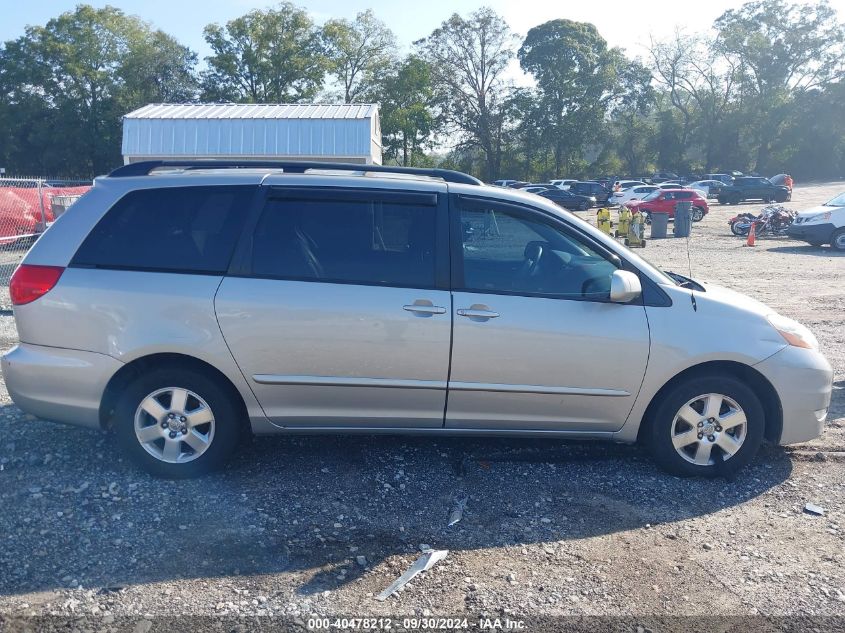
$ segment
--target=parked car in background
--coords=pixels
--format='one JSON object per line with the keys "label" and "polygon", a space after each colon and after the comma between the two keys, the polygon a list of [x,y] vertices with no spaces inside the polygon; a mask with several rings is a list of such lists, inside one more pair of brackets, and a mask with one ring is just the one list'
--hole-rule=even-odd
{"label": "parked car in background", "polygon": [[678,180],[679,176],[672,172],[658,172],[653,174],[650,180],[651,180],[652,184],[659,184],[665,182],[674,182]]}
{"label": "parked car in background", "polygon": [[685,187],[681,183],[672,181],[670,181],[660,183],[656,186],[661,189],[679,189]]}
{"label": "parked car in background", "polygon": [[569,190],[572,193],[584,196],[596,198],[596,205],[603,205],[607,204],[611,196],[611,191],[600,183],[595,181],[579,181],[570,185]]}
{"label": "parked car in background", "polygon": [[509,187],[513,184],[517,183],[522,182],[517,180],[511,179],[502,179],[500,180],[496,180],[492,182],[492,185],[502,187]]}
{"label": "parked car in background", "polygon": [[637,185],[645,185],[646,183],[642,181],[636,180],[616,180],[613,185],[613,192],[623,191],[624,190]]}
{"label": "parked car in background", "polygon": [[723,187],[717,194],[717,200],[722,204],[736,204],[748,200],[761,200],[766,203],[775,202],[781,203],[789,200],[790,194],[787,187],[775,185],[765,178],[744,176],[735,178],[732,185]]}
{"label": "parked car in background", "polygon": [[793,189],[793,184],[794,182],[792,178],[789,174],[779,174],[768,179],[772,184],[787,187],[789,194],[787,201],[791,200]]}
{"label": "parked car in background", "polygon": [[553,179],[549,182],[559,189],[568,189],[571,184],[572,184],[578,181],[574,179]]}
{"label": "parked car in background", "polygon": [[594,197],[575,194],[569,191],[555,188],[550,188],[545,191],[539,193],[539,195],[550,200],[558,205],[570,210],[575,210],[584,211],[596,205],[596,200]]}
{"label": "parked car in background", "polygon": [[804,241],[816,246],[829,244],[836,250],[845,251],[845,193],[843,193],[823,205],[800,212],[788,230],[788,234],[791,238]]}
{"label": "parked car in background", "polygon": [[639,200],[644,198],[655,190],[659,190],[659,187],[655,185],[648,185],[644,184],[625,189],[625,190],[614,192],[611,199],[612,203],[622,205],[632,200]]}
{"label": "parked car in background", "polygon": [[532,183],[524,181],[514,181],[514,182],[508,185],[508,188],[518,189],[522,189],[523,188],[531,185]]}
{"label": "parked car in background", "polygon": [[731,185],[733,182],[734,176],[730,174],[722,173],[710,173],[708,174],[704,174],[702,180],[714,180],[719,181],[727,185]]}
{"label": "parked car in background", "polygon": [[625,204],[633,211],[643,213],[650,219],[651,213],[658,212],[668,213],[670,219],[674,219],[675,211],[675,206],[678,202],[687,201],[692,202],[692,220],[696,222],[701,221],[709,211],[709,207],[705,198],[698,191],[691,189],[676,189],[666,190],[658,189],[641,200],[633,200]]}
{"label": "parked car in background", "polygon": [[725,184],[724,182],[717,180],[709,179],[707,180],[700,180],[689,183],[686,187],[697,190],[703,193],[704,197],[709,198],[717,198],[718,193]]}
{"label": "parked car in background", "polygon": [[519,188],[523,191],[530,193],[538,193],[543,192],[553,187],[552,185],[538,184],[530,184],[527,186]]}
{"label": "parked car in background", "polygon": [[[277,434],[361,433],[419,435],[501,435],[641,442],[663,468],[679,476],[731,476],[753,460],[764,439],[781,445],[808,441],[822,434],[832,391],[833,371],[808,328],[739,293],[657,269],[611,237],[539,196],[483,185],[473,177],[455,172],[369,165],[331,165],[316,172],[313,164],[288,162],[247,169],[230,168],[234,162],[183,162],[183,169],[156,172],[162,161],[128,164],[95,182],[94,191],[37,240],[13,275],[8,288],[21,341],[1,358],[5,385],[14,403],[33,416],[114,433],[97,459],[116,460],[113,445],[151,474],[171,478],[196,476],[223,465],[244,437]],[[80,435],[58,432],[70,454]],[[714,487],[689,484],[689,494],[711,494]]]}

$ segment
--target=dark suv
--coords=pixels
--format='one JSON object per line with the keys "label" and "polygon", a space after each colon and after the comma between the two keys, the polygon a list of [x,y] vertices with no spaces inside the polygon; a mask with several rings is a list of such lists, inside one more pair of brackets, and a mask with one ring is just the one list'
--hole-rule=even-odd
{"label": "dark suv", "polygon": [[569,191],[574,194],[590,197],[594,197],[598,206],[607,205],[610,197],[612,195],[610,189],[595,181],[580,181],[570,185]]}
{"label": "dark suv", "polygon": [[786,202],[790,196],[789,188],[783,186],[775,185],[767,179],[762,177],[739,177],[734,179],[733,184],[722,187],[719,191],[717,198],[720,204],[737,204],[746,200],[761,200],[766,203],[775,202]]}

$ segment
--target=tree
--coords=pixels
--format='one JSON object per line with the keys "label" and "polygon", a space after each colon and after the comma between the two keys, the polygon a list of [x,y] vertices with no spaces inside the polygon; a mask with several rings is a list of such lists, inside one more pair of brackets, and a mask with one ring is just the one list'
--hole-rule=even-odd
{"label": "tree", "polygon": [[484,8],[465,18],[454,14],[426,38],[415,42],[422,57],[428,61],[432,70],[440,112],[440,117],[445,129],[457,133],[462,149],[480,149],[484,159],[483,177],[489,181],[498,177],[502,158],[507,88],[504,78],[506,68],[513,55],[514,38],[504,20],[489,8]]}
{"label": "tree", "polygon": [[753,134],[757,149],[755,167],[758,171],[767,169],[770,155],[795,97],[811,90],[822,89],[845,74],[845,26],[838,19],[836,11],[824,0],[808,5],[791,4],[783,0],[754,0],[739,8],[726,11],[714,24],[718,32],[716,44],[724,55],[734,60],[745,104],[757,113]]}
{"label": "tree", "polygon": [[393,32],[369,10],[357,14],[355,21],[340,19],[329,20],[322,28],[327,51],[329,71],[343,88],[344,102],[351,103],[379,82],[383,73],[388,69],[395,55],[396,41]]}
{"label": "tree", "polygon": [[600,36],[594,25],[562,19],[556,19],[530,29],[518,53],[521,68],[535,77],[540,93],[540,98],[547,113],[546,138],[553,150],[555,172],[560,175],[565,163],[568,170],[572,168],[573,159],[579,157],[591,134],[601,128],[604,117],[611,102],[619,93],[618,77],[627,62],[621,52],[615,49],[608,49],[606,41]]}
{"label": "tree", "polygon": [[411,55],[384,75],[378,93],[369,93],[381,106],[381,125],[385,156],[389,160],[400,161],[403,166],[413,165],[421,158],[422,150],[429,145],[435,122],[432,109],[434,105],[434,94],[430,66],[421,58]]}
{"label": "tree", "polygon": [[623,67],[618,80],[620,91],[610,113],[609,127],[613,146],[621,162],[624,172],[633,176],[644,174],[654,155],[654,149],[652,141],[655,131],[654,121],[651,115],[657,102],[657,96],[652,86],[652,73],[639,62],[630,62]]}
{"label": "tree", "polygon": [[254,10],[223,25],[211,24],[204,28],[204,37],[214,53],[205,59],[209,67],[202,75],[203,96],[204,100],[255,103],[283,103],[305,101],[313,98],[322,87],[327,65],[321,34],[305,10],[286,2],[276,9]]}
{"label": "tree", "polygon": [[22,37],[5,44],[0,52],[0,87],[7,126],[0,133],[7,139],[0,146],[7,147],[5,159],[20,172],[41,173],[63,173],[73,176],[88,176],[106,171],[120,163],[121,115],[147,102],[191,98],[195,93],[194,67],[196,56],[163,32],[154,30],[148,24],[113,7],[98,9],[80,4],[76,9],[52,19],[44,26],[28,27]]}
{"label": "tree", "polygon": [[652,39],[649,51],[657,81],[668,93],[670,102],[681,116],[680,145],[687,149],[694,138],[704,149],[704,170],[710,171],[718,167],[723,158],[719,151],[723,123],[734,107],[738,70],[735,60],[725,56],[711,40],[700,36],[694,37],[677,32],[671,40],[657,42]]}

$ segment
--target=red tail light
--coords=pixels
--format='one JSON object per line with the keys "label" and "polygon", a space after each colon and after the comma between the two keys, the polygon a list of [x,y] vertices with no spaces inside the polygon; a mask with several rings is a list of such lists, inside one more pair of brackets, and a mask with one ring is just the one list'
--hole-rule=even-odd
{"label": "red tail light", "polygon": [[15,271],[11,278],[9,286],[10,296],[13,305],[22,305],[32,302],[50,291],[56,284],[64,271],[63,267],[33,265],[22,264]]}

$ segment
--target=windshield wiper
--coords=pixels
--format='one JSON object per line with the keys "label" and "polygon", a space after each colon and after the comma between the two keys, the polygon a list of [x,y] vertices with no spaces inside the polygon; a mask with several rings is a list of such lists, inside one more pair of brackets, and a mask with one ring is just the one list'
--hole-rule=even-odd
{"label": "windshield wiper", "polygon": [[665,271],[667,275],[675,281],[680,287],[699,291],[704,291],[704,287],[698,283],[691,279],[682,275],[669,271]]}

